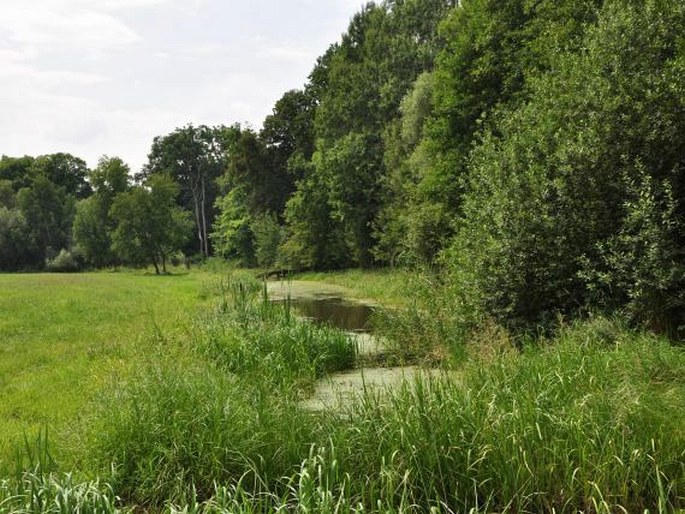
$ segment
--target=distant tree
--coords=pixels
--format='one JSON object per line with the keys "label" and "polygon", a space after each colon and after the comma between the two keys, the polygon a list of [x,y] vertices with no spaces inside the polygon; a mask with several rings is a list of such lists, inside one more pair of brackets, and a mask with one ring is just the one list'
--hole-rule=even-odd
{"label": "distant tree", "polygon": [[57,255],[60,249],[69,248],[71,241],[71,229],[75,212],[75,198],[67,193],[64,187],[57,186],[50,179],[43,175],[38,175],[32,181],[31,186],[20,189],[17,194],[17,204],[23,214],[29,228],[25,236],[28,244],[37,250],[31,264],[42,266],[46,258],[50,259]]}
{"label": "distant tree", "polygon": [[244,193],[243,197],[247,211],[251,215],[266,212],[280,212],[288,195],[290,179],[285,168],[281,169],[272,166],[267,156],[267,150],[265,144],[254,131],[248,129],[242,131],[229,158],[225,176],[221,179],[221,184],[224,190],[230,191],[234,188],[241,188]]}
{"label": "distant tree", "polygon": [[88,197],[92,192],[90,185],[87,181],[88,169],[84,160],[67,153],[57,153],[38,157],[34,160],[31,167],[31,172],[33,176],[41,175],[47,178],[57,186],[64,188],[66,193],[78,199],[82,199]]}
{"label": "distant tree", "polygon": [[4,179],[0,179],[0,206],[3,206],[7,208],[12,208],[16,207],[16,195],[11,181]]}
{"label": "distant tree", "polygon": [[17,209],[11,209],[4,206],[0,205],[0,270],[9,271],[13,271],[21,269],[31,262],[32,254],[36,252],[31,246],[31,241],[26,237],[29,233],[29,228],[23,213]]}
{"label": "distant tree", "polygon": [[132,264],[152,263],[157,274],[166,271],[166,263],[170,255],[180,250],[188,239],[192,225],[188,212],[178,207],[175,201],[179,189],[177,184],[169,176],[157,174],[148,179],[143,185],[137,186],[126,192],[119,194],[114,200],[110,213],[117,226],[112,235],[113,247],[121,259]]}
{"label": "distant tree", "polygon": [[126,191],[130,186],[130,169],[128,165],[124,163],[122,159],[115,157],[102,156],[98,162],[98,166],[88,174],[88,179],[95,193],[111,202],[111,199],[118,194]]}
{"label": "distant tree", "polygon": [[[286,185],[287,189],[284,193],[289,196],[294,188],[294,181],[302,177],[297,176],[297,168],[293,168],[289,163],[294,159],[298,158],[311,159],[314,149],[314,119],[316,108],[316,100],[310,88],[304,91],[298,90],[292,90],[285,93],[276,103],[271,113],[264,121],[259,137],[266,147],[267,160],[275,175],[290,176]],[[285,203],[281,201],[281,211]]]}
{"label": "distant tree", "polygon": [[0,180],[5,180],[10,182],[14,191],[16,192],[23,187],[28,187],[30,184],[31,176],[30,171],[34,161],[33,157],[27,156],[16,158],[5,156],[0,157]]}
{"label": "distant tree", "polygon": [[74,244],[81,249],[86,260],[96,267],[100,267],[114,264],[116,260],[116,255],[112,249],[112,234],[115,228],[115,223],[110,214],[110,210],[116,196],[128,190],[130,180],[129,175],[130,169],[120,158],[103,156],[100,160],[97,167],[89,173],[89,181],[95,191],[92,196],[79,202],[74,220],[73,231]]}
{"label": "distant tree", "polygon": [[[350,263],[342,227],[339,219],[333,217],[328,195],[328,189],[324,177],[314,171],[315,165],[302,159],[296,164],[302,168],[303,178],[299,180],[297,190],[288,201],[285,214],[286,218],[286,236],[281,248],[281,256],[289,266],[295,269],[326,268],[340,268]],[[319,154],[314,153],[314,161],[320,158]]]}
{"label": "distant tree", "polygon": [[352,256],[354,262],[363,267],[370,267],[373,263],[371,251],[375,243],[370,226],[379,212],[381,164],[377,161],[382,157],[379,140],[373,134],[351,133],[337,141],[335,145],[321,152],[321,159],[317,160],[318,171],[324,178],[328,192],[328,201],[331,208],[331,214],[344,228],[344,237],[348,249],[346,253]]}
{"label": "distant tree", "polygon": [[106,266],[113,262],[112,242],[107,224],[109,217],[107,211],[103,211],[101,204],[95,196],[92,196],[77,203],[73,227],[73,235],[74,245],[79,248],[87,262],[98,268]]}
{"label": "distant tree", "polygon": [[147,163],[140,175],[141,180],[157,174],[168,174],[180,185],[179,205],[193,213],[195,229],[197,235],[198,251],[205,256],[210,255],[209,235],[215,214],[214,206],[218,191],[216,180],[225,170],[230,149],[241,133],[238,125],[227,127],[222,126],[212,127],[187,125],[165,136],[159,136],[154,139]]}

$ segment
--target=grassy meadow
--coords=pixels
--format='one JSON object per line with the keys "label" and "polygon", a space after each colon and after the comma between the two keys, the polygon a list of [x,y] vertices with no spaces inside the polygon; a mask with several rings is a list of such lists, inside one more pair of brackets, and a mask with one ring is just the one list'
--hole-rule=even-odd
{"label": "grassy meadow", "polygon": [[[418,379],[388,393],[368,390],[341,410],[311,411],[302,406],[319,378],[355,367],[355,343],[346,333],[300,320],[287,306],[268,303],[263,286],[245,272],[226,274],[193,271],[161,278],[133,272],[70,275],[0,275],[2,287],[3,331],[2,391],[11,401],[0,406],[0,431],[13,437],[48,425],[51,439],[30,444],[23,474],[8,470],[0,483],[0,512],[186,512],[190,513],[325,512],[677,512],[685,507],[685,359],[683,348],[655,336],[629,329],[621,320],[599,317],[560,327],[555,337],[514,345],[501,328],[464,339],[462,332],[445,322],[447,314],[431,312],[440,290],[429,291],[429,280],[399,272],[348,272],[307,277],[353,287],[360,297],[393,304],[392,313],[378,318],[380,334],[414,346],[402,357],[425,365],[459,367],[459,374],[445,372]],[[16,446],[10,439],[2,450],[7,460]],[[402,353],[400,342],[387,350]]]}
{"label": "grassy meadow", "polygon": [[106,382],[117,376],[124,376],[142,360],[148,357],[146,347],[158,328],[163,326],[165,331],[183,331],[189,319],[202,302],[200,297],[205,285],[215,281],[216,277],[209,273],[180,273],[161,278],[144,272],[121,271],[77,274],[0,274],[0,396],[0,469],[11,463],[16,442],[26,432],[33,433],[46,424],[53,431],[61,432],[72,428],[75,420]]}

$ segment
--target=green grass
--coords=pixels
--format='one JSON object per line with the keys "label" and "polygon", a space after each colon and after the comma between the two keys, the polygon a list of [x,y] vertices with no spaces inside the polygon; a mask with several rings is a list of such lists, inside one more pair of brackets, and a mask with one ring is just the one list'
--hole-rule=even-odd
{"label": "green grass", "polygon": [[[148,277],[129,273],[105,275],[101,287],[116,291],[115,284],[144,287],[145,302],[122,295],[118,309],[153,304],[163,308],[154,325],[142,315],[136,328],[142,331],[114,356],[106,354],[80,367],[72,385],[87,393],[61,398],[72,410],[61,415],[75,428],[52,436],[63,439],[60,473],[31,461],[26,472],[0,482],[0,512],[67,512],[63,498],[84,512],[114,512],[123,506],[166,512],[220,513],[293,512],[590,512],[675,512],[685,507],[685,350],[647,333],[633,331],[617,320],[598,318],[561,327],[556,337],[515,350],[501,330],[484,331],[469,343],[448,322],[447,309],[440,313],[439,327],[431,326],[425,311],[412,313],[412,305],[396,319],[395,332],[418,345],[427,334],[432,345],[442,336],[466,347],[459,373],[420,379],[384,396],[368,390],[343,411],[309,412],[299,403],[319,376],[351,366],[354,351],[349,340],[338,331],[303,323],[285,307],[266,303],[260,284],[244,274],[209,283],[202,274],[174,277]],[[89,309],[74,309],[78,302],[62,309],[75,324]],[[97,274],[68,277],[76,281],[103,279]],[[59,368],[68,361],[56,359],[51,365]],[[56,296],[79,297],[60,291]]]}
{"label": "green grass", "polygon": [[216,275],[196,272],[159,277],[142,272],[121,271],[77,274],[0,274],[0,435],[0,469],[12,463],[13,448],[24,432],[35,433],[42,425],[49,425],[53,433],[68,430],[96,392],[113,376],[126,373],[146,356],[145,348],[154,332],[161,327],[164,332],[183,331],[198,307],[200,292],[216,280]]}
{"label": "green grass", "polygon": [[[302,323],[284,311],[272,311],[245,285],[233,288],[216,312],[194,327],[194,349],[206,362],[197,369],[177,358],[166,364],[162,358],[132,386],[114,395],[121,403],[119,411],[104,410],[95,431],[94,451],[104,467],[112,457],[118,470],[113,487],[134,503],[193,505],[198,512],[266,512],[279,509],[340,512],[366,511],[523,512],[608,512],[625,511],[671,512],[685,503],[685,433],[685,356],[682,350],[648,334],[634,333],[617,322],[600,318],[563,329],[556,339],[513,353],[466,361],[457,380],[451,375],[414,382],[383,398],[367,391],[353,406],[341,412],[311,413],[299,406],[298,395],[289,394],[302,376],[316,376],[293,355],[308,348],[307,338],[290,338],[292,327]],[[206,351],[206,340],[218,338],[251,348],[250,359]],[[259,344],[257,334],[269,334],[274,341],[289,341],[288,359],[278,359],[284,344]],[[310,363],[325,355],[325,347],[319,347],[307,357]],[[230,346],[229,354],[245,352],[245,348]],[[319,337],[334,337],[335,331],[324,330]],[[216,322],[224,327],[217,337]]]}
{"label": "green grass", "polygon": [[410,305],[413,297],[424,280],[422,276],[416,273],[401,269],[388,269],[366,270],[354,269],[342,271],[324,272],[309,272],[297,274],[291,277],[295,280],[301,280],[328,283],[345,287],[350,290],[351,297],[359,299],[373,300],[389,307],[400,307]]}

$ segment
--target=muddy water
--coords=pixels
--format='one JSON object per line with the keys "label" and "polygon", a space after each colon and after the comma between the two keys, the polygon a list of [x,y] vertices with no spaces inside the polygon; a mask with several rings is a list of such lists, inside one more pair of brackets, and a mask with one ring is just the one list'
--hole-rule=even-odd
{"label": "muddy water", "polygon": [[358,333],[366,333],[371,331],[370,319],[374,311],[373,307],[364,304],[354,303],[337,296],[327,296],[319,298],[299,298],[287,300],[274,300],[279,303],[290,303],[291,307],[302,316],[316,323],[328,324],[346,331]]}

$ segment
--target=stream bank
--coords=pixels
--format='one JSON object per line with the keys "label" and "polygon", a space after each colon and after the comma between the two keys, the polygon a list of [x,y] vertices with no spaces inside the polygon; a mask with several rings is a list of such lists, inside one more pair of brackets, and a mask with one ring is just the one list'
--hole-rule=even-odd
{"label": "stream bank", "polygon": [[315,323],[325,323],[345,331],[357,342],[357,369],[333,374],[319,380],[311,397],[302,403],[305,408],[312,410],[342,409],[360,395],[369,391],[381,394],[385,391],[401,386],[404,382],[413,382],[418,376],[429,377],[439,374],[439,370],[423,368],[414,365],[408,366],[383,367],[378,365],[364,366],[363,362],[382,362],[385,348],[381,339],[373,333],[372,315],[375,309],[380,308],[379,304],[371,300],[352,299],[352,290],[342,286],[309,281],[290,280],[266,282],[267,294],[273,303],[287,303],[301,316]]}

